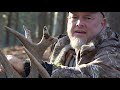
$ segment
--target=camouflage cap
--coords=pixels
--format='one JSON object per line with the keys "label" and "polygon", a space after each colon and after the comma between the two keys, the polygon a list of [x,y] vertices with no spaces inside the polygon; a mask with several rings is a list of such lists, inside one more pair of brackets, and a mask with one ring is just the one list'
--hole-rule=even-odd
{"label": "camouflage cap", "polygon": [[[105,17],[105,13],[103,12],[99,12],[103,15],[103,19]],[[68,13],[69,13],[69,12],[68,11]]]}

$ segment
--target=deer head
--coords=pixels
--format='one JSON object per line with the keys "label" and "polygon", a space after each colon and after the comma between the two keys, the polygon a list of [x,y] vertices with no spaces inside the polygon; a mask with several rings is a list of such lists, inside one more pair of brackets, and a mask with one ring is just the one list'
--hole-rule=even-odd
{"label": "deer head", "polygon": [[[31,71],[29,76],[27,77],[30,78],[38,78],[38,72],[41,76],[41,77],[45,78],[49,78],[50,77],[46,70],[45,71],[44,67],[40,64],[44,61],[43,58],[42,58],[45,51],[48,47],[49,46],[55,42],[57,41],[57,39],[49,35],[48,30],[46,26],[43,29],[43,34],[42,38],[40,42],[36,44],[32,42],[30,31],[31,30],[28,30],[24,25],[23,27],[25,32],[25,36],[21,34],[13,29],[6,26],[5,27],[6,29],[4,30],[6,30],[13,34],[21,41],[25,48],[26,53],[27,53],[30,58],[31,62]],[[20,77],[19,74],[17,74],[10,64],[7,63],[10,63],[6,61],[8,61],[2,52],[0,52],[0,55],[1,61],[0,61],[5,69],[6,69],[7,72],[5,73],[13,73],[12,76],[9,76],[11,74],[8,74],[8,78],[9,77]],[[4,58],[6,62],[5,63],[3,62]],[[9,69],[8,67],[7,65],[9,65]],[[8,70],[11,69],[10,71]]]}

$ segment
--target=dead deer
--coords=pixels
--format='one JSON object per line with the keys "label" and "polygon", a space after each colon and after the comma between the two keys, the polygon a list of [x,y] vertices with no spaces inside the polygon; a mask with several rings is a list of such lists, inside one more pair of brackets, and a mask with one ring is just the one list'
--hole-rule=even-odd
{"label": "dead deer", "polygon": [[[26,78],[38,78],[40,73],[41,77],[45,78],[49,78],[50,77],[48,73],[43,67],[41,64],[44,60],[43,59],[43,55],[48,46],[49,46],[55,42],[57,41],[57,39],[53,37],[50,36],[48,32],[47,27],[44,27],[43,31],[43,35],[41,40],[40,42],[36,44],[32,42],[31,36],[30,34],[30,30],[28,30],[24,25],[23,27],[25,31],[25,36],[16,31],[11,28],[5,26],[6,30],[7,30],[11,33],[15,35],[22,43],[25,47],[25,50],[29,57],[30,57],[31,63],[31,70],[29,76]],[[0,56],[1,60],[0,61],[3,66],[4,67],[6,71],[7,77],[14,78],[20,77],[20,75],[16,72],[8,61],[4,54],[1,52],[0,51]],[[5,61],[7,62],[4,62]]]}
{"label": "dead deer", "polygon": [[3,67],[4,67],[5,73],[6,74],[2,73],[2,76],[4,74],[5,75],[4,78],[6,77],[7,78],[21,78],[21,77],[18,73],[13,67],[7,59],[5,55],[1,52],[1,49],[0,52],[0,61]]}
{"label": "dead deer", "polygon": [[[30,68],[30,62],[26,60],[21,59],[13,55],[5,55],[7,59],[12,66],[22,77],[26,77],[29,73],[30,69],[28,67],[27,69],[26,66],[27,64],[27,68],[29,65]],[[0,78],[4,77],[5,76],[1,75],[1,73],[5,73],[5,70],[3,66],[2,65],[1,63],[0,66]],[[28,70],[26,74],[25,71],[25,70]]]}

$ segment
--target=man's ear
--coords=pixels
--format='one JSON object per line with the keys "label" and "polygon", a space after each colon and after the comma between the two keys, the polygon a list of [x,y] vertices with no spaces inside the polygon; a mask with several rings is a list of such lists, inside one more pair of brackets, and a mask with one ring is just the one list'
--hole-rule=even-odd
{"label": "man's ear", "polygon": [[103,27],[106,27],[107,26],[107,22],[106,18],[103,18],[102,22],[101,23]]}

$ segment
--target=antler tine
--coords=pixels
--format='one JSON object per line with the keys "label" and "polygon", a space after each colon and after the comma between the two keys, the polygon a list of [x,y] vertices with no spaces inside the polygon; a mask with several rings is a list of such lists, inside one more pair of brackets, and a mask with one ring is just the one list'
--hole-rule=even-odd
{"label": "antler tine", "polygon": [[44,47],[47,47],[55,42],[57,42],[57,39],[54,37],[50,36],[50,34],[49,34],[47,26],[44,26],[43,31],[43,35],[41,41],[37,44],[39,48],[40,47],[44,45]]}
{"label": "antler tine", "polygon": [[43,34],[42,38],[38,44],[38,45],[42,43],[43,43],[44,39],[46,39],[46,40],[50,37],[47,26],[44,26],[43,29]]}
{"label": "antler tine", "polygon": [[25,25],[23,25],[23,28],[25,32],[25,37],[31,42],[32,42],[31,35],[30,29],[29,31]]}
{"label": "antler tine", "polygon": [[7,76],[7,78],[22,78],[13,68],[11,64],[9,62],[5,56],[0,49],[0,61],[3,66],[5,70],[5,72]]}
{"label": "antler tine", "polygon": [[25,48],[24,49],[25,51],[30,58],[31,62],[35,65],[39,72],[42,78],[50,78],[50,76],[48,72],[46,70],[38,61],[39,60],[35,60],[37,59]]}
{"label": "antler tine", "polygon": [[6,30],[7,30],[11,33],[15,35],[22,43],[25,47],[29,49],[33,48],[34,44],[30,42],[27,38],[23,37],[25,36],[20,33],[9,27],[5,26]]}
{"label": "antler tine", "polygon": [[48,29],[47,26],[44,26],[43,29],[43,36],[45,34],[49,35]]}

